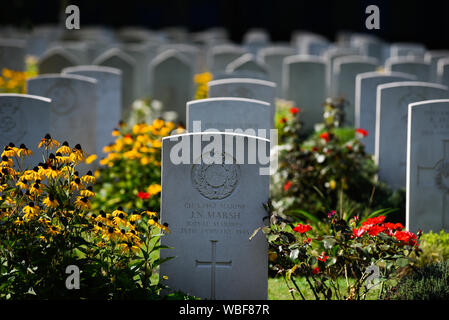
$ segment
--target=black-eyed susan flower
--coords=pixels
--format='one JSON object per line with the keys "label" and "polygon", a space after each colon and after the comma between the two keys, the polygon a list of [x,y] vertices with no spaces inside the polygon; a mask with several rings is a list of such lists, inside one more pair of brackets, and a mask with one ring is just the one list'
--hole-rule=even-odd
{"label": "black-eyed susan flower", "polygon": [[28,156],[29,156],[33,154],[32,150],[28,149],[25,145],[26,144],[21,144],[19,149],[18,152],[19,155]]}
{"label": "black-eyed susan flower", "polygon": [[92,186],[89,186],[85,189],[80,191],[80,193],[82,196],[90,198],[95,196],[95,192],[93,192],[93,190]]}
{"label": "black-eyed susan flower", "polygon": [[90,209],[91,205],[90,201],[87,197],[79,196],[78,196],[74,204],[75,204],[75,208],[79,209],[83,209],[87,210]]}
{"label": "black-eyed susan flower", "polygon": [[142,219],[142,216],[140,214],[134,213],[129,216],[129,221],[132,222],[136,222]]}
{"label": "black-eyed susan flower", "polygon": [[29,180],[25,179],[22,175],[17,182],[16,185],[17,186],[21,188],[21,189],[25,189],[25,191],[29,187],[27,183],[29,182],[27,181]]}
{"label": "black-eyed susan flower", "polygon": [[4,147],[4,151],[2,152],[1,157],[5,156],[9,157],[13,157],[14,156],[16,152],[14,148],[12,148],[8,145]]}
{"label": "black-eyed susan flower", "polygon": [[48,208],[57,208],[59,205],[59,203],[52,194],[49,194],[43,201],[42,203]]}
{"label": "black-eyed susan flower", "polygon": [[120,136],[120,131],[118,129],[114,129],[112,132],[112,136],[116,137]]}
{"label": "black-eyed susan flower", "polygon": [[119,246],[123,253],[131,253],[135,254],[139,251],[140,247],[135,244],[131,242],[122,242],[124,243],[120,243]]}
{"label": "black-eyed susan flower", "polygon": [[23,225],[24,223],[25,222],[23,217],[21,216],[19,216],[14,222],[15,225]]}
{"label": "black-eyed susan flower", "polygon": [[31,185],[29,189],[29,193],[30,192],[32,196],[41,195],[45,187],[45,185],[41,184],[39,179],[37,179],[34,184]]}
{"label": "black-eyed susan flower", "polygon": [[23,217],[26,220],[28,220],[38,215],[40,211],[40,208],[33,203],[35,202],[29,202],[27,206],[25,206],[22,210],[24,214]]}
{"label": "black-eyed susan flower", "polygon": [[62,145],[57,149],[56,153],[60,153],[62,155],[69,155],[71,152],[71,147],[70,149],[69,145],[67,141],[64,141]]}
{"label": "black-eyed susan flower", "polygon": [[1,157],[0,167],[12,167],[13,165],[13,160],[8,157],[5,155]]}
{"label": "black-eyed susan flower", "polygon": [[110,241],[114,241],[117,239],[120,232],[119,231],[117,228],[110,226],[112,227],[104,228],[103,231],[102,237],[106,240]]}
{"label": "black-eyed susan flower", "polygon": [[147,188],[147,192],[152,196],[157,194],[161,192],[161,185],[159,184],[153,184],[151,185]]}
{"label": "black-eyed susan flower", "polygon": [[44,175],[49,179],[55,179],[59,177],[62,173],[60,170],[57,170],[57,167],[53,165],[51,165],[44,171]]}
{"label": "black-eyed susan flower", "polygon": [[72,150],[72,152],[69,157],[70,161],[71,161],[74,163],[80,163],[85,161],[86,154],[85,153],[81,147],[80,143],[79,145],[78,143]]}
{"label": "black-eyed susan flower", "polygon": [[77,177],[78,178],[73,179],[70,183],[70,190],[73,191],[79,190],[84,188],[84,184],[82,183],[81,179]]}
{"label": "black-eyed susan flower", "polygon": [[148,210],[144,210],[141,214],[143,215],[145,214],[149,216],[150,218],[155,217],[157,216],[157,212],[153,211],[151,210],[153,209],[146,209]]}
{"label": "black-eyed susan flower", "polygon": [[112,215],[113,217],[117,217],[121,215],[124,217],[128,216],[127,215],[127,213],[122,210],[124,209],[120,206],[118,207],[117,208],[117,209],[112,212]]}
{"label": "black-eyed susan flower", "polygon": [[91,154],[93,155],[89,155],[86,159],[86,163],[89,164],[93,162],[97,159],[97,155],[95,154]]}
{"label": "black-eyed susan flower", "polygon": [[53,225],[51,225],[47,230],[47,232],[51,235],[56,235],[60,234],[62,229],[60,227]]}
{"label": "black-eyed susan flower", "polygon": [[59,147],[59,145],[60,145],[58,141],[51,138],[50,134],[46,134],[44,138],[42,138],[38,146],[38,148],[41,148],[43,145],[45,148],[49,148],[51,151],[53,147]]}
{"label": "black-eyed susan flower", "polygon": [[84,183],[88,184],[91,183],[95,183],[96,178],[95,177],[92,173],[93,172],[89,170],[86,174],[87,175],[82,176],[81,179]]}

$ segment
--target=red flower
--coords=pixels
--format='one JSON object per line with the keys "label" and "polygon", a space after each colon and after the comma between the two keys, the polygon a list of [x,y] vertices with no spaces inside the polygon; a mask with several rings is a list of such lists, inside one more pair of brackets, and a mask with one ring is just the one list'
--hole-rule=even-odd
{"label": "red flower", "polygon": [[303,241],[306,243],[311,244],[312,240],[311,238],[307,238],[307,239]]}
{"label": "red flower", "polygon": [[403,244],[411,245],[412,246],[417,245],[416,239],[417,241],[417,236],[411,232],[407,231],[396,231],[394,235],[398,241],[402,243]]}
{"label": "red flower", "polygon": [[368,225],[373,225],[382,223],[385,219],[385,216],[377,216],[379,217],[368,218],[366,221],[362,222],[362,224],[363,226]]}
{"label": "red flower", "polygon": [[381,225],[387,229],[394,230],[400,230],[404,229],[403,225],[400,223],[394,223],[386,222],[388,223],[383,223],[385,224]]}
{"label": "red flower", "polygon": [[283,188],[285,192],[289,190],[292,185],[292,182],[291,181],[287,181],[284,185]]}
{"label": "red flower", "polygon": [[285,117],[282,118],[278,121],[282,124],[286,123],[287,122],[287,118]]}
{"label": "red flower", "polygon": [[373,225],[369,227],[367,231],[369,235],[373,236],[377,236],[379,233],[384,231],[385,229],[384,227],[376,225]]}
{"label": "red flower", "polygon": [[331,210],[328,214],[328,218],[329,218],[333,217],[336,213],[336,211],[335,210]]}
{"label": "red flower", "polygon": [[301,234],[306,232],[312,229],[313,228],[309,225],[303,225],[299,223],[298,223],[296,227],[292,230],[295,232],[301,233]]}
{"label": "red flower", "polygon": [[362,136],[362,137],[366,137],[368,135],[368,131],[365,130],[361,128],[359,128],[355,130],[356,134],[358,134]]}
{"label": "red flower", "polygon": [[290,109],[290,113],[294,115],[298,113],[299,112],[299,108],[293,107],[291,108]]}
{"label": "red flower", "polygon": [[150,196],[150,194],[145,192],[139,191],[137,195],[139,198],[145,200],[149,198]]}
{"label": "red flower", "polygon": [[365,232],[366,231],[365,228],[361,227],[362,228],[354,229],[353,230],[353,235],[357,237],[361,237]]}
{"label": "red flower", "polygon": [[326,260],[330,257],[326,255],[325,256],[325,252],[322,252],[320,256],[317,258],[319,261],[326,262]]}
{"label": "red flower", "polygon": [[324,133],[320,134],[320,138],[326,141],[327,142],[331,141],[330,140],[330,134],[327,132],[322,132]]}
{"label": "red flower", "polygon": [[320,271],[319,267],[315,267],[317,268],[313,268],[312,271],[313,274],[318,274]]}
{"label": "red flower", "polygon": [[347,147],[348,151],[350,151],[354,148],[353,147],[352,145],[346,145],[346,149]]}

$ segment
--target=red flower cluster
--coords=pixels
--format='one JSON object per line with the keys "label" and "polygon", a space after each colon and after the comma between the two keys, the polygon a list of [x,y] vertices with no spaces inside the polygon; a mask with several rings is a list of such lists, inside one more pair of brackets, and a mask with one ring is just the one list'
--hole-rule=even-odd
{"label": "red flower cluster", "polygon": [[294,115],[298,113],[299,112],[299,108],[293,107],[291,108],[290,109],[290,113]]}
{"label": "red flower cluster", "polygon": [[400,223],[391,223],[389,222],[383,223],[385,219],[385,216],[377,216],[379,217],[370,218],[363,222],[361,227],[353,229],[353,237],[361,237],[365,232],[372,236],[377,236],[380,232],[384,233],[389,236],[393,236],[402,244],[413,246],[417,246],[417,236],[410,232],[406,231],[402,231],[405,227]]}
{"label": "red flower cluster", "polygon": [[139,191],[137,195],[140,199],[145,200],[149,198],[150,196],[150,194],[145,192]]}
{"label": "red flower cluster", "polygon": [[368,131],[361,128],[359,128],[355,130],[356,134],[358,134],[362,136],[362,137],[366,137],[368,135]]}
{"label": "red flower cluster", "polygon": [[292,185],[292,182],[291,181],[287,181],[284,185],[283,188],[285,192],[289,190]]}
{"label": "red flower cluster", "polygon": [[303,225],[299,223],[298,223],[296,227],[292,230],[295,232],[301,233],[301,234],[306,232],[312,229],[313,228],[309,225]]}
{"label": "red flower cluster", "polygon": [[324,132],[320,134],[320,138],[326,141],[327,142],[331,141],[330,140],[330,136],[329,132]]}

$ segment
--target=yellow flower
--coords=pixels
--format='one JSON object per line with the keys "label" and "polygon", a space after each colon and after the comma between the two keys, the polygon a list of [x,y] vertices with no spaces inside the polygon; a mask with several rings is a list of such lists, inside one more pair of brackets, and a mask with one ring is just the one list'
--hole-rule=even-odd
{"label": "yellow flower", "polygon": [[127,215],[127,213],[123,211],[123,209],[120,205],[117,209],[112,212],[112,216],[114,216],[114,217],[122,215],[124,217],[128,216]]}
{"label": "yellow flower", "polygon": [[9,157],[13,157],[16,153],[16,152],[15,148],[11,148],[11,147],[7,145],[7,146],[4,147],[4,150],[2,154],[1,155],[2,159],[5,156]]}
{"label": "yellow flower", "polygon": [[33,152],[29,149],[23,144],[22,145],[21,143],[20,148],[18,151],[19,157],[20,155],[29,156],[33,154]]}
{"label": "yellow flower", "polygon": [[112,136],[116,137],[120,136],[120,131],[118,129],[114,129],[112,132]]}
{"label": "yellow flower", "polygon": [[16,186],[20,187],[22,189],[28,189],[27,181],[28,183],[27,178],[26,180],[23,176],[21,177],[20,177],[16,184]]}
{"label": "yellow flower", "polygon": [[38,146],[38,148],[41,148],[43,145],[45,148],[49,148],[50,150],[54,147],[58,147],[60,145],[58,141],[51,138],[50,134],[46,134],[44,138],[42,138]]}
{"label": "yellow flower", "polygon": [[161,193],[161,185],[157,184],[153,184],[151,185],[147,188],[147,192],[152,196],[158,194],[160,191]]}
{"label": "yellow flower", "polygon": [[119,232],[117,228],[113,227],[109,227],[104,229],[103,228],[103,233],[102,237],[107,240],[111,240],[113,241],[117,239],[118,238],[118,234]]}
{"label": "yellow flower", "polygon": [[124,253],[134,253],[134,254],[138,252],[140,248],[131,242],[126,242],[119,244],[119,245],[121,249]]}
{"label": "yellow flower", "polygon": [[147,214],[150,218],[152,217],[156,217],[157,215],[157,213],[152,211],[146,210],[141,213],[142,215]]}
{"label": "yellow flower", "polygon": [[76,201],[75,202],[75,208],[80,209],[90,209],[91,205],[90,201],[87,197],[79,196],[78,196]]}
{"label": "yellow flower", "polygon": [[138,214],[132,214],[131,216],[130,214],[129,221],[134,222],[141,220],[142,216]]}
{"label": "yellow flower", "polygon": [[14,224],[19,225],[23,225],[24,223],[24,221],[23,216],[22,218],[21,216],[17,218],[14,222]]}
{"label": "yellow flower", "polygon": [[93,177],[92,171],[89,170],[86,174],[87,175],[82,176],[81,179],[84,183],[88,184],[89,183],[95,183],[96,178],[95,177],[94,175]]}
{"label": "yellow flower", "polygon": [[335,180],[331,180],[329,183],[329,187],[333,190],[336,188],[336,184],[337,185]]}
{"label": "yellow flower", "polygon": [[52,235],[56,235],[60,233],[61,232],[61,228],[57,226],[52,225],[52,226],[48,228],[47,232]]}
{"label": "yellow flower", "polygon": [[59,170],[57,170],[55,166],[51,166],[47,169],[44,169],[44,175],[49,179],[55,179],[59,176],[60,176],[62,172]]}
{"label": "yellow flower", "polygon": [[27,206],[25,206],[22,210],[24,214],[23,218],[26,220],[28,220],[38,215],[40,211],[39,207],[35,206],[34,202],[30,202]]}
{"label": "yellow flower", "polygon": [[57,149],[56,153],[60,153],[62,155],[69,155],[71,152],[71,150],[67,141],[64,141],[61,147]]}
{"label": "yellow flower", "polygon": [[86,158],[86,163],[89,164],[96,160],[97,159],[97,155],[95,154],[93,154],[89,156]]}
{"label": "yellow flower", "polygon": [[70,182],[70,190],[72,191],[79,190],[84,188],[84,186],[80,178],[76,177],[78,178],[76,178]]}
{"label": "yellow flower", "polygon": [[55,199],[53,195],[50,194],[44,199],[42,203],[48,208],[55,208],[59,206],[59,202]]}
{"label": "yellow flower", "polygon": [[33,195],[40,195],[45,187],[45,185],[41,184],[39,179],[37,180],[36,180],[34,184],[32,184],[29,190],[32,196]]}
{"label": "yellow flower", "polygon": [[90,186],[88,187],[86,188],[88,189],[82,190],[81,190],[80,194],[85,197],[89,197],[88,198],[96,196],[94,195],[96,194],[92,191],[92,187]]}
{"label": "yellow flower", "polygon": [[2,156],[1,158],[0,167],[12,167],[13,165],[13,160],[11,159],[6,156]]}
{"label": "yellow flower", "polygon": [[11,78],[13,77],[13,73],[12,70],[6,69],[8,68],[4,68],[3,67],[2,72],[3,77],[7,78]]}

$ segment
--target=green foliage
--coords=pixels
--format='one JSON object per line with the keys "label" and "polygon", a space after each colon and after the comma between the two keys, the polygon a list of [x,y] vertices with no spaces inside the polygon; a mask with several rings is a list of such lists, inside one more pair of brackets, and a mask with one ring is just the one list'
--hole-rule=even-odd
{"label": "green foliage", "polygon": [[420,239],[420,247],[421,251],[417,259],[417,265],[422,267],[429,264],[442,262],[449,260],[449,233],[447,233],[443,230],[441,230],[440,233],[429,232],[422,235]]}
{"label": "green foliage", "polygon": [[[377,267],[380,273],[379,284],[388,281],[396,271],[410,263],[410,254],[417,250],[417,237],[413,234],[402,230],[404,226],[400,224],[384,223],[385,216],[372,217],[361,223],[356,219],[345,220],[334,211],[330,212],[327,219],[326,227],[321,226],[322,230],[316,230],[309,225],[299,223],[295,226],[283,218],[268,204],[267,208],[270,213],[270,226],[262,229],[266,235],[269,245],[269,253],[270,269],[286,279],[292,298],[307,299],[293,276],[304,277],[315,299],[345,299],[350,300],[357,299],[366,299],[369,293],[369,288],[365,286],[366,282],[371,275],[369,267]],[[339,285],[339,280],[344,277],[347,285],[344,289]],[[380,288],[379,295],[383,292]]]}
{"label": "green foliage", "polygon": [[395,287],[385,294],[384,298],[392,300],[449,300],[449,261],[445,261],[434,264],[431,264],[415,270],[410,274],[403,277]]}
{"label": "green foliage", "polygon": [[363,139],[368,133],[362,129],[357,129],[341,127],[342,112],[341,101],[328,100],[324,108],[324,122],[316,127],[317,131],[308,137],[304,137],[301,128],[300,116],[292,116],[292,107],[287,112],[285,107],[279,109],[277,119],[277,127],[280,131],[281,141],[278,172],[272,177],[272,198],[274,207],[286,215],[292,215],[299,211],[307,212],[321,220],[325,219],[325,214],[333,208],[337,208],[347,216],[353,216],[357,211],[362,217],[382,208],[396,208],[400,215],[392,215],[395,220],[404,221],[402,216],[405,211],[405,199],[402,190],[393,192],[383,184],[376,181],[376,175],[377,169],[371,156],[364,151]]}

